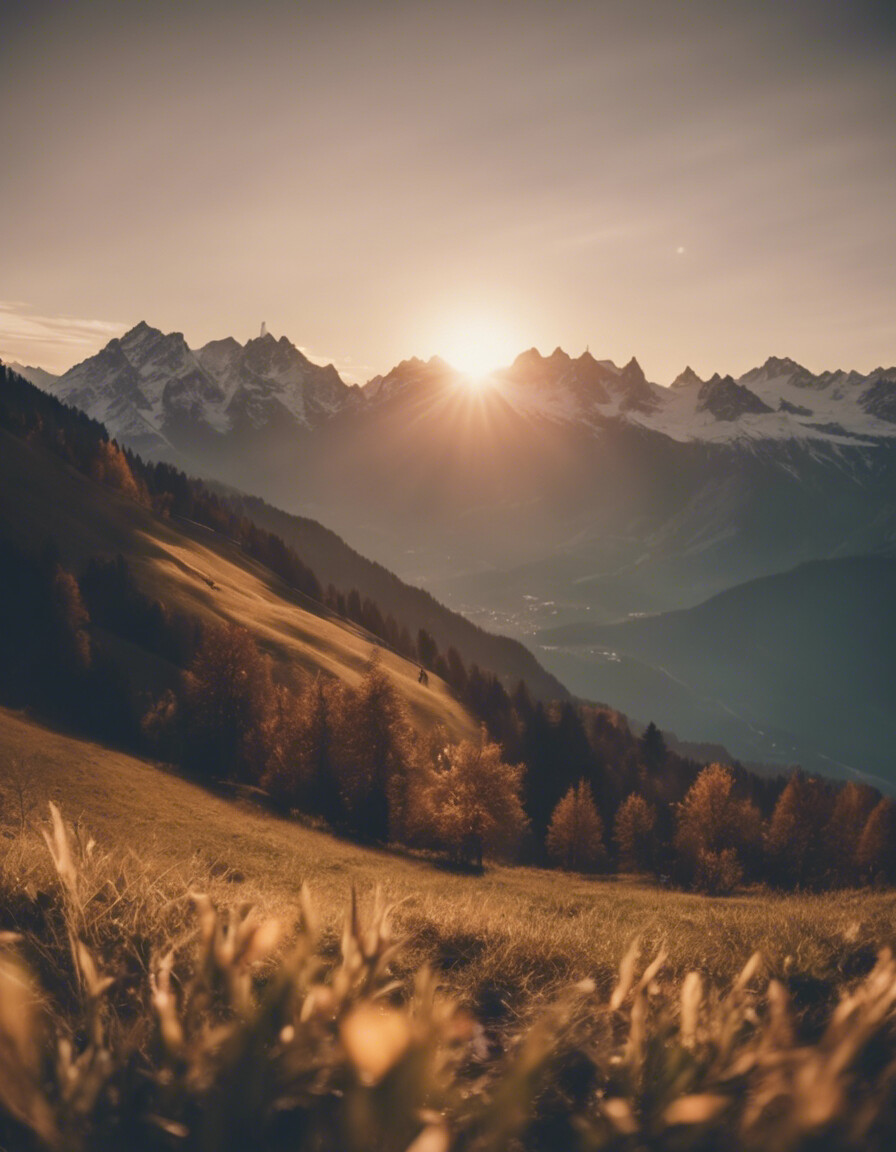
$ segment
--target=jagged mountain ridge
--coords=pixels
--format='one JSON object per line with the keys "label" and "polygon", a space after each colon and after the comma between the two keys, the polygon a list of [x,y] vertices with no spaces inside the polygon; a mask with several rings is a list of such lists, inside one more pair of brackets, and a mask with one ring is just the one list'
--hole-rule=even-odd
{"label": "jagged mountain ridge", "polygon": [[859,441],[867,444],[896,437],[896,367],[880,368],[869,374],[839,371],[814,374],[792,360],[774,357],[737,378],[716,373],[705,382],[688,366],[667,388],[648,382],[634,358],[621,370],[610,361],[596,360],[587,352],[575,360],[560,349],[544,358],[533,349],[521,355],[510,369],[496,375],[498,384],[509,403],[532,416],[587,424],[599,431],[606,421],[622,416],[627,422],[682,442],[701,441],[746,446],[752,441],[800,439],[833,445]]}
{"label": "jagged mountain ridge", "polygon": [[45,391],[51,390],[52,386],[58,378],[57,374],[52,373],[40,367],[31,365],[24,365],[16,361],[6,363],[7,367],[29,381],[31,383]]}
{"label": "jagged mountain ridge", "polygon": [[233,338],[213,341],[196,350],[190,349],[181,333],[165,334],[142,321],[120,338],[113,339],[101,351],[49,383],[32,379],[62,400],[80,408],[104,423],[117,438],[149,454],[187,456],[205,440],[272,426],[300,431],[311,429],[357,396],[360,390],[344,383],[333,365],[317,366],[287,339],[266,334],[241,344]]}
{"label": "jagged mountain ridge", "polygon": [[[16,366],[28,379],[107,424],[114,435],[146,452],[189,454],[222,436],[239,438],[264,429],[311,432],[335,416],[426,388],[459,383],[462,377],[440,358],[406,360],[362,388],[344,383],[333,365],[317,366],[286,338],[266,334],[242,344],[232,337],[212,341],[197,350],[190,349],[181,333],[165,334],[142,321],[120,338],[113,339],[98,353],[56,378],[40,369]],[[871,442],[896,436],[896,366],[868,373],[836,371],[813,374],[791,359],[774,357],[737,378],[717,374],[704,382],[688,366],[668,388],[649,382],[634,356],[623,368],[585,353],[575,359],[559,348],[546,357],[533,348],[519,355],[511,366],[494,374],[490,385],[514,411],[528,418],[580,424],[597,433],[617,418],[680,441],[746,444],[751,441],[800,439],[832,444]]]}

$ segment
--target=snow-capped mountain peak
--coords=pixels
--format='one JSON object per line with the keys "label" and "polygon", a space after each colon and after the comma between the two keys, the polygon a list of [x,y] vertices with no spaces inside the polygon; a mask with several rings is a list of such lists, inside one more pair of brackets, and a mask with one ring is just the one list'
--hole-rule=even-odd
{"label": "snow-capped mountain peak", "polygon": [[142,320],[121,337],[110,341],[100,352],[72,368],[51,384],[48,390],[106,423],[111,432],[142,450],[165,453],[174,446],[192,443],[196,436],[224,435],[246,429],[259,430],[273,424],[311,430],[359,391],[344,384],[333,365],[320,366],[313,363],[285,337],[260,336],[242,345],[232,337],[210,342],[194,352],[179,331],[166,334]]}
{"label": "snow-capped mountain peak", "polygon": [[360,391],[364,401],[368,403],[382,403],[404,393],[416,395],[420,389],[434,385],[438,386],[457,378],[460,374],[439,356],[433,356],[427,361],[415,356],[402,361],[385,374],[376,376],[369,380]]}
{"label": "snow-capped mountain peak", "polygon": [[762,366],[751,369],[741,377],[741,381],[748,386],[776,381],[780,381],[799,386],[811,386],[817,383],[818,379],[806,368],[790,358],[770,356]]}
{"label": "snow-capped mountain peak", "polygon": [[696,412],[709,412],[719,420],[728,422],[735,421],[742,415],[768,413],[773,410],[744,385],[736,383],[730,375],[723,377],[716,374],[701,386],[697,395]]}

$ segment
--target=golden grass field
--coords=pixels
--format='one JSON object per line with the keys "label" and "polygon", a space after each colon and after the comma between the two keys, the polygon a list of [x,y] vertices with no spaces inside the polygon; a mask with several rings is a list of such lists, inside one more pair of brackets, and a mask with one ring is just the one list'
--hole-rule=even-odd
{"label": "golden grass field", "polygon": [[[533,868],[490,865],[483,876],[455,874],[422,857],[359,846],[271,814],[250,803],[222,798],[147,762],[42,728],[21,715],[0,709],[0,815],[7,829],[17,828],[20,793],[30,825],[45,823],[50,799],[56,802],[69,821],[80,821],[105,851],[136,855],[148,875],[158,876],[173,893],[199,888],[224,905],[248,901],[290,923],[298,916],[300,886],[306,881],[333,943],[354,885],[363,901],[380,885],[388,899],[402,902],[395,915],[398,930],[411,937],[404,961],[408,970],[429,961],[461,996],[473,1002],[486,991],[515,1014],[572,981],[587,977],[608,988],[631,941],[640,936],[646,956],[665,944],[669,954],[666,971],[676,977],[695,967],[713,983],[725,986],[757,948],[763,955],[768,973],[780,977],[798,994],[805,987],[813,999],[866,971],[879,947],[896,943],[896,893],[863,890],[811,895],[779,895],[757,891],[720,899],[664,889],[643,879],[578,876]],[[42,850],[34,854],[38,870],[49,865]]]}

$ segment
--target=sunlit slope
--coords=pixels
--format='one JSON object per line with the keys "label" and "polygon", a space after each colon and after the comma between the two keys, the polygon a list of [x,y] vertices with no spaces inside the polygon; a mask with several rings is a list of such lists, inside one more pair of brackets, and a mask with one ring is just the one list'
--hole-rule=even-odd
{"label": "sunlit slope", "polygon": [[[61,561],[78,571],[90,557],[125,555],[140,589],[174,607],[204,619],[230,620],[247,627],[274,658],[311,672],[319,670],[353,684],[360,679],[374,641],[361,630],[328,614],[320,615],[267,569],[244,554],[237,544],[200,526],[162,518],[77,473],[54,456],[0,431],[0,530],[28,548],[41,548],[49,542],[58,548]],[[384,650],[383,665],[407,703],[414,724],[425,730],[441,722],[454,739],[477,734],[476,720],[453,698],[438,677],[430,676],[428,688],[417,684],[418,667]]]}

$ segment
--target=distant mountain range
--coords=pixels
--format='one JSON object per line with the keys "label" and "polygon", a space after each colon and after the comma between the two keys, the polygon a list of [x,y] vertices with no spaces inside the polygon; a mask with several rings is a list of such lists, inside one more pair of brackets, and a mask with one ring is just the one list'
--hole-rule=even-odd
{"label": "distant mountain range", "polygon": [[873,557],[809,562],[781,575],[760,578],[725,591],[694,608],[603,625],[581,623],[544,630],[538,637],[540,655],[550,647],[567,683],[575,693],[602,695],[633,716],[652,716],[659,724],[738,746],[746,759],[751,748],[764,758],[773,746],[781,757],[832,774],[845,767],[896,784],[896,558]]}
{"label": "distant mountain range", "polygon": [[[316,366],[286,339],[266,335],[242,344],[228,338],[191,351],[183,337],[140,325],[57,379],[20,368],[34,383],[102,420],[116,437],[141,452],[262,497],[285,511],[323,521],[360,550],[483,626],[537,644],[541,629],[568,624],[604,624],[692,607],[727,589],[813,561],[859,556],[896,557],[896,368],[813,373],[790,359],[773,357],[738,377],[715,375],[705,381],[688,367],[667,388],[648,381],[635,358],[621,367],[606,359],[530,350],[476,388],[442,360],[409,359],[361,387],[347,385],[332,366]],[[714,720],[691,724],[695,712],[666,681],[663,690],[679,699],[664,723],[688,739],[719,739]],[[600,659],[578,650],[574,689],[604,699]],[[728,740],[733,752],[753,759],[780,756],[787,739]],[[550,644],[535,653],[552,673],[570,678],[569,657]]]}
{"label": "distant mountain range", "polygon": [[[284,420],[301,430],[312,430],[346,410],[386,403],[403,390],[435,376],[449,381],[459,375],[443,361],[410,359],[361,388],[344,383],[333,365],[317,366],[286,338],[266,334],[241,344],[231,336],[191,350],[180,332],[165,334],[142,321],[120,338],[113,339],[99,352],[57,378],[40,368],[9,364],[24,377],[103,420],[115,435],[161,449],[191,450],[193,438],[223,437],[277,425]],[[792,360],[773,357],[736,379],[717,374],[704,381],[688,366],[667,388],[648,382],[634,357],[622,368],[586,353],[574,359],[559,348],[545,358],[535,348],[521,354],[509,368],[494,373],[492,385],[518,414],[599,428],[613,417],[682,441],[780,440],[794,438],[836,444],[896,437],[896,367],[879,368],[869,374],[841,370],[815,375]]]}

